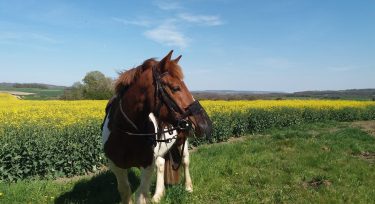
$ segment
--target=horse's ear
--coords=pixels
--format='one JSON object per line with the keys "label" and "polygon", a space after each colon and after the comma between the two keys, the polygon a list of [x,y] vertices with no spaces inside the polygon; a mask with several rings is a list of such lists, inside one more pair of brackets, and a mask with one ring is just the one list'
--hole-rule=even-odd
{"label": "horse's ear", "polygon": [[173,51],[172,49],[159,63],[160,65],[161,71],[165,71],[163,70],[167,68],[166,67],[167,63],[171,61],[171,58]]}
{"label": "horse's ear", "polygon": [[175,59],[173,60],[177,65],[180,59],[181,59],[182,55],[179,56]]}

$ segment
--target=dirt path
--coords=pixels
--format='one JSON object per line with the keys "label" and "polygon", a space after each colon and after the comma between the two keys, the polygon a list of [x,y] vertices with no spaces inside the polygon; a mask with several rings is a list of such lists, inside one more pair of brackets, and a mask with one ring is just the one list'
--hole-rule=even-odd
{"label": "dirt path", "polygon": [[22,99],[23,96],[32,95],[36,94],[34,93],[25,92],[15,91],[0,91],[0,93],[8,93],[14,96],[19,99]]}
{"label": "dirt path", "polygon": [[375,120],[370,120],[372,121],[357,121],[352,123],[352,124],[354,127],[358,127],[363,130],[370,134],[370,135],[375,136]]}
{"label": "dirt path", "polygon": [[8,93],[14,95],[21,96],[32,95],[36,93],[33,93],[26,92],[14,91],[0,91],[0,93]]}

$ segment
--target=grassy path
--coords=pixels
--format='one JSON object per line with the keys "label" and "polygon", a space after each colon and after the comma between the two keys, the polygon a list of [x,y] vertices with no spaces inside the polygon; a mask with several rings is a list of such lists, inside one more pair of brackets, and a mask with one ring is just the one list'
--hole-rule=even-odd
{"label": "grassy path", "polygon": [[[373,203],[375,199],[375,136],[371,135],[366,129],[361,129],[351,123],[322,123],[289,128],[281,130],[271,130],[260,135],[250,136],[230,142],[199,147],[192,155],[191,170],[195,191],[191,194],[185,192],[182,184],[168,189],[163,203],[275,203],[344,203]],[[45,180],[27,181],[10,184],[0,183],[0,203],[115,203],[119,201],[114,176],[107,171],[92,177],[84,177],[79,179],[52,181]],[[139,171],[135,169],[129,173],[133,189],[139,185]]]}

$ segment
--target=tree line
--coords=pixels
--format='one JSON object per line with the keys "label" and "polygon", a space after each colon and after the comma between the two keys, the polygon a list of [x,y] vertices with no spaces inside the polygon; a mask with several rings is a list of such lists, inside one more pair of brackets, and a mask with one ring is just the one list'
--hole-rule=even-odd
{"label": "tree line", "polygon": [[15,88],[35,88],[44,89],[48,89],[48,86],[43,84],[33,83],[16,83],[12,86]]}

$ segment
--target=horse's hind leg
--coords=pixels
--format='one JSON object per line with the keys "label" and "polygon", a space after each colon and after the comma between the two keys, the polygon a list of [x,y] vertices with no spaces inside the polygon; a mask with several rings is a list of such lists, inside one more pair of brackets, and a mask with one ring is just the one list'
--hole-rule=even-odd
{"label": "horse's hind leg", "polygon": [[147,202],[148,195],[150,188],[152,174],[154,165],[151,165],[146,168],[142,168],[141,179],[141,183],[138,190],[137,189],[136,198],[136,203],[139,204],[146,204]]}
{"label": "horse's hind leg", "polygon": [[115,174],[117,182],[117,187],[121,198],[122,204],[130,204],[132,203],[131,196],[131,190],[129,185],[127,173],[127,169],[123,169],[118,167],[110,160],[109,161],[109,167],[114,174]]}
{"label": "horse's hind leg", "polygon": [[185,144],[185,146],[183,154],[182,163],[184,168],[185,186],[186,191],[191,192],[193,192],[193,188],[192,181],[190,175],[189,167],[190,161],[188,147],[188,142],[186,139]]}
{"label": "horse's hind leg", "polygon": [[158,203],[159,203],[161,199],[164,194],[165,187],[164,184],[164,179],[165,159],[159,156],[158,155],[155,161],[157,172],[157,177],[155,193],[152,199],[153,202]]}

